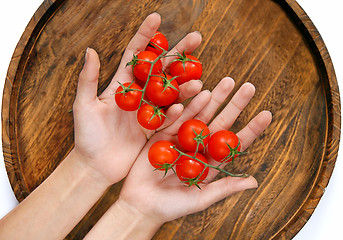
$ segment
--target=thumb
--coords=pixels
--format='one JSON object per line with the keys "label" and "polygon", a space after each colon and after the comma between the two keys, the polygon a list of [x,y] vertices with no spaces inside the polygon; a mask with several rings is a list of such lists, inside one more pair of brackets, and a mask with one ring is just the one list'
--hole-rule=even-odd
{"label": "thumb", "polygon": [[249,189],[253,189],[258,187],[258,184],[255,178],[250,176],[246,178],[240,177],[225,177],[211,183],[202,188],[201,198],[199,204],[200,204],[199,208],[204,209],[217,202],[235,193]]}
{"label": "thumb", "polygon": [[76,99],[79,101],[84,102],[88,102],[93,100],[97,98],[97,92],[99,72],[100,67],[100,63],[98,55],[94,49],[88,48],[87,48],[85,56],[85,62],[82,70],[79,75],[79,81],[78,83]]}

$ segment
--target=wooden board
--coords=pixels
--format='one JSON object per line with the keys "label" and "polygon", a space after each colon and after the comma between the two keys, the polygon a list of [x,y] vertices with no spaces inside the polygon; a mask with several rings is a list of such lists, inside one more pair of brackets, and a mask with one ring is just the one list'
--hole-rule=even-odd
{"label": "wooden board", "polygon": [[[125,47],[145,17],[150,13],[156,11],[162,15],[161,31],[166,34],[172,46],[190,31],[199,30],[203,36],[203,43],[194,53],[204,64],[204,88],[212,89],[221,77],[230,76],[237,81],[236,89],[248,80],[256,86],[257,94],[233,127],[234,132],[240,129],[255,115],[264,108],[270,110],[274,117],[272,124],[266,131],[249,149],[249,154],[243,157],[230,171],[243,170],[255,176],[260,184],[259,188],[234,195],[197,214],[190,215],[166,224],[155,235],[155,239],[291,239],[302,227],[310,217],[323,193],[333,170],[337,156],[340,134],[340,101],[338,87],[332,63],[320,35],[300,6],[293,0],[280,1],[264,0],[196,0],[136,1],[57,0],[43,2],[29,23],[13,54],[4,88],[2,112],[2,134],[4,159],[10,181],[17,198],[20,202],[50,174],[73,147],[73,118],[69,111],[72,107],[79,73],[83,64],[85,49],[89,46],[97,50],[101,59],[100,92],[105,88],[113,76]],[[70,234],[66,239],[81,239],[106,210],[117,198],[121,186],[119,182],[113,186]]]}

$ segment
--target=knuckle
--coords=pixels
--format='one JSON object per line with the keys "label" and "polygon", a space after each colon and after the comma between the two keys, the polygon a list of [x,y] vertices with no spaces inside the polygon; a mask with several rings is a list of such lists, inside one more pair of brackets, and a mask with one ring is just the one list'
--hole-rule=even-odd
{"label": "knuckle", "polygon": [[217,129],[226,129],[227,123],[223,118],[219,117],[220,118],[217,118],[214,120],[216,125],[217,125]]}

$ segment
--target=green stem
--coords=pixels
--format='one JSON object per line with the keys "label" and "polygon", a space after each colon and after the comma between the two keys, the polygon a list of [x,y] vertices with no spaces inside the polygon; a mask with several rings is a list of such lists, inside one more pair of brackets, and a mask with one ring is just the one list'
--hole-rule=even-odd
{"label": "green stem", "polygon": [[[144,99],[146,89],[149,81],[151,77],[151,76],[155,76],[156,75],[152,75],[152,72],[153,68],[157,61],[159,61],[162,57],[167,51],[165,51],[164,48],[162,54],[159,55],[155,60],[151,62],[152,61],[147,61],[145,62],[149,62],[151,65],[148,76],[147,80],[142,90],[142,96],[140,101],[139,108],[140,108],[142,103]],[[143,60],[137,59],[141,61]]]}

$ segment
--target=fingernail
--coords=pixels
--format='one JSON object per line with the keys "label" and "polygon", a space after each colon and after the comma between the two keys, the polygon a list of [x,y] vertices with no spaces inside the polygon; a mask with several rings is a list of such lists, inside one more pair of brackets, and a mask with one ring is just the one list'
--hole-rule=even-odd
{"label": "fingernail", "polygon": [[203,85],[203,81],[201,80],[195,80],[198,82],[202,85]]}
{"label": "fingernail", "polygon": [[200,35],[201,36],[202,36],[200,32],[197,30],[193,32],[196,33]]}
{"label": "fingernail", "polygon": [[194,83],[192,84],[199,84],[200,90],[203,86],[203,81],[201,80],[190,80]]}
{"label": "fingernail", "polygon": [[205,95],[205,93],[211,95],[212,94],[210,90],[207,89],[202,91]]}
{"label": "fingernail", "polygon": [[149,15],[156,15],[161,16],[158,12],[153,12]]}
{"label": "fingernail", "polygon": [[258,187],[259,185],[256,179],[254,177],[254,181],[255,179],[253,186],[252,184],[251,189],[259,188]]}
{"label": "fingernail", "polygon": [[88,59],[89,53],[89,47],[87,47],[85,54],[85,61],[89,60]]}
{"label": "fingernail", "polygon": [[182,103],[178,103],[174,105],[176,105],[176,107],[183,109],[184,109],[184,105]]}

